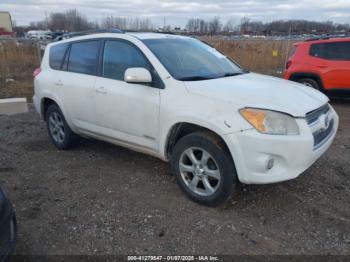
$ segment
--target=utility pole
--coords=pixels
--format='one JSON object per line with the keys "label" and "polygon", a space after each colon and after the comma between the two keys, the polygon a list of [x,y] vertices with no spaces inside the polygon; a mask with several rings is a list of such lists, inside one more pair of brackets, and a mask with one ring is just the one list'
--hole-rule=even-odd
{"label": "utility pole", "polygon": [[45,15],[46,29],[48,29],[49,28],[48,21],[47,11],[45,9]]}
{"label": "utility pole", "polygon": [[287,62],[289,57],[290,48],[291,36],[292,28],[292,24],[290,23],[289,31],[288,36],[287,46],[286,50],[286,54],[285,61],[284,65],[286,65]]}

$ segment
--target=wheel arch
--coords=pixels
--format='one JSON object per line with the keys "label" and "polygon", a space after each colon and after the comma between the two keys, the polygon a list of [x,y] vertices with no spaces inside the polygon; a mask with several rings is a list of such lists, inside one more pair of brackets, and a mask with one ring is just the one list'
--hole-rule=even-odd
{"label": "wheel arch", "polygon": [[289,79],[289,80],[298,82],[297,81],[304,78],[309,78],[315,80],[319,85],[321,90],[324,90],[324,86],[323,81],[320,75],[316,73],[304,72],[295,72],[297,73],[292,73]]}
{"label": "wheel arch", "polygon": [[51,104],[55,104],[59,107],[63,114],[70,128],[74,131],[75,131],[75,129],[69,114],[62,103],[60,101],[57,97],[46,94],[42,96],[40,100],[40,111],[41,117],[45,120],[46,117],[46,113],[48,108]]}
{"label": "wheel arch", "polygon": [[167,133],[163,148],[164,152],[164,157],[166,160],[170,159],[173,149],[177,142],[183,137],[191,133],[198,132],[207,132],[221,140],[226,149],[232,159],[232,156],[229,149],[229,148],[225,140],[222,136],[222,132],[219,129],[207,126],[202,124],[183,121],[184,122],[178,122],[173,124],[169,129]]}
{"label": "wheel arch", "polygon": [[55,100],[51,98],[47,97],[43,97],[41,100],[40,105],[40,111],[41,115],[44,120],[46,119],[46,114],[48,109],[50,105],[55,104],[58,106],[59,106]]}

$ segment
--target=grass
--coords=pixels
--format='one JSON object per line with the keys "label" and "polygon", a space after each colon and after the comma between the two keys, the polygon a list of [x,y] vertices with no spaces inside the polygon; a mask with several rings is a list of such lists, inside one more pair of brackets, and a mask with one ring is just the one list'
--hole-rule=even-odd
{"label": "grass", "polygon": [[210,44],[234,60],[244,68],[244,69],[255,72],[265,74],[276,76],[281,76],[285,66],[286,60],[289,56],[292,45],[293,44],[287,41],[265,40],[227,40],[216,37],[207,37],[202,39]]}
{"label": "grass", "polygon": [[33,92],[33,85],[32,81],[33,79],[32,75],[34,70],[39,66],[39,61],[37,45],[35,43],[29,42],[20,43],[9,40],[4,41],[0,41],[0,98],[17,97],[26,97],[31,99]]}
{"label": "grass", "polygon": [[[221,37],[203,37],[202,39],[212,45],[225,54],[233,59],[245,69],[250,71],[277,76],[281,76],[286,62],[287,54],[291,48],[291,44],[286,41],[264,40],[226,40]],[[39,58],[37,44],[29,42],[18,43],[14,41],[9,40],[0,42],[0,98],[17,97],[26,97],[30,100],[33,94],[33,80],[32,73],[39,65]]]}

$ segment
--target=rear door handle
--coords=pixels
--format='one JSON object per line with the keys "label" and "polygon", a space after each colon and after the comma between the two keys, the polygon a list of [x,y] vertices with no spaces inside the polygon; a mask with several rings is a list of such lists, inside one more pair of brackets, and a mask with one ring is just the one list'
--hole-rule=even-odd
{"label": "rear door handle", "polygon": [[61,80],[57,80],[59,81],[55,82],[55,85],[58,86],[63,86],[63,84]]}
{"label": "rear door handle", "polygon": [[107,92],[103,86],[99,87],[96,89],[96,92],[102,94],[106,94]]}

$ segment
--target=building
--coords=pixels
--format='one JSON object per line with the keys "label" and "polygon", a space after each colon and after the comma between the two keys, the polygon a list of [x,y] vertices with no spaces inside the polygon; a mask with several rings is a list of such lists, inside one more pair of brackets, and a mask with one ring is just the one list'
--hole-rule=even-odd
{"label": "building", "polygon": [[11,17],[9,12],[0,11],[0,35],[10,35],[14,34],[13,30]]}

